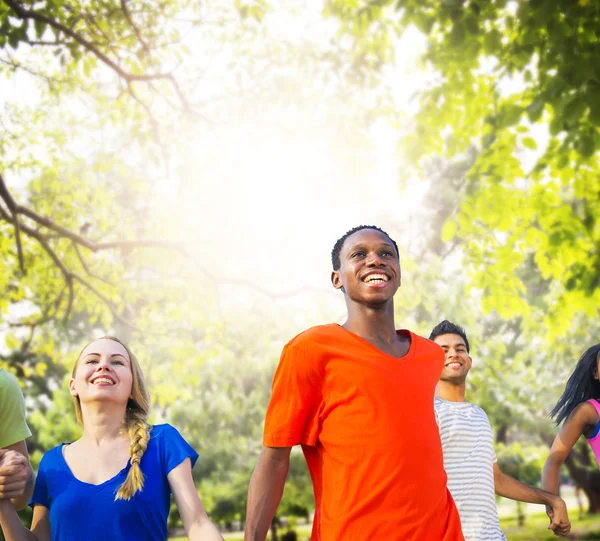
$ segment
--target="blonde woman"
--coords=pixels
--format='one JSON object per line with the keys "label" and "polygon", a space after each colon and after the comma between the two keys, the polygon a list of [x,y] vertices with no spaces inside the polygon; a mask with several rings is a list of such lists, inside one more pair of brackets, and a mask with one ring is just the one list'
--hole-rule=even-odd
{"label": "blonde woman", "polygon": [[166,541],[170,496],[173,494],[187,534],[191,541],[222,541],[221,535],[208,518],[194,486],[191,470],[198,456],[173,427],[168,425],[149,426],[146,421],[149,408],[149,397],[138,362],[129,349],[115,337],[105,337],[92,342],[82,350],[75,365],[69,384],[78,419],[83,426],[83,437],[70,444],[63,444],[49,451],[41,461],[32,501],[34,507],[31,531],[23,527],[9,501],[0,501],[0,523],[7,541],[72,541],[76,540],[95,541]]}

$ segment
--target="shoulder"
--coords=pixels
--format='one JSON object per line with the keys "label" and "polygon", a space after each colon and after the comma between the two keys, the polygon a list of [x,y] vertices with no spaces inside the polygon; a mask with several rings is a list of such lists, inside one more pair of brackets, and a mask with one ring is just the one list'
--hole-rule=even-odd
{"label": "shoulder", "polygon": [[425,350],[436,352],[441,352],[443,351],[439,345],[434,342],[411,331],[407,330],[405,331],[410,333],[411,340],[413,340],[418,347]]}
{"label": "shoulder", "polygon": [[44,470],[49,468],[56,469],[58,464],[59,466],[62,461],[62,447],[66,444],[61,444],[44,453],[40,462],[39,468],[40,472]]}
{"label": "shoulder", "polygon": [[488,418],[487,414],[484,409],[477,405],[470,402],[467,402],[472,408],[476,415],[478,415],[482,417]]}
{"label": "shoulder", "polygon": [[302,332],[296,336],[285,345],[284,349],[300,348],[301,349],[311,349],[320,345],[324,345],[330,342],[332,338],[340,336],[341,327],[336,324],[326,324],[312,327]]}
{"label": "shoulder", "polygon": [[581,403],[577,406],[575,408],[567,420],[567,422],[577,422],[583,424],[594,424],[598,422],[599,416],[598,412],[594,405],[590,401],[586,401]]}
{"label": "shoulder", "polygon": [[150,435],[150,439],[167,439],[173,436],[180,436],[179,431],[173,426],[167,423],[163,423],[165,424],[149,425]]}
{"label": "shoulder", "polygon": [[0,397],[5,396],[15,396],[22,397],[22,394],[20,386],[17,380],[13,374],[4,369],[0,368]]}

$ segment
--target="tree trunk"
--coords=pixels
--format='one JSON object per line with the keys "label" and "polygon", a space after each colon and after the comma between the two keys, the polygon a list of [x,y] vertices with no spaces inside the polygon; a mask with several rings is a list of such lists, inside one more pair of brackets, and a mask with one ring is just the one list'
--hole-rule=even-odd
{"label": "tree trunk", "polygon": [[278,533],[279,519],[275,516],[272,521],[270,530],[271,532],[271,541],[278,541]]}
{"label": "tree trunk", "polygon": [[523,506],[521,501],[517,501],[516,503],[517,507],[517,515],[518,523],[519,527],[523,527],[525,524],[525,515],[523,511]]}
{"label": "tree trunk", "polygon": [[600,513],[600,472],[596,466],[594,469],[588,469],[580,466],[574,458],[573,459],[573,452],[565,459],[565,464],[573,481],[582,489],[589,501],[588,513],[593,514]]}

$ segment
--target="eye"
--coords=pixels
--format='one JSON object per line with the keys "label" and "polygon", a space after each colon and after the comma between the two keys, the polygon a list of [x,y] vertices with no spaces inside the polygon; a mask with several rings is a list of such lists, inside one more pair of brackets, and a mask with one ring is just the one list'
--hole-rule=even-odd
{"label": "eye", "polygon": [[90,364],[97,363],[98,361],[98,359],[94,358],[90,358],[86,360],[86,364]]}
{"label": "eye", "polygon": [[392,257],[395,255],[390,251],[386,250],[382,252],[382,255]]}
{"label": "eye", "polygon": [[353,258],[361,256],[364,256],[364,251],[356,251],[358,252],[354,252],[351,256]]}
{"label": "eye", "polygon": [[112,364],[123,365],[124,365],[124,362],[123,361],[118,359],[114,359],[112,362]]}

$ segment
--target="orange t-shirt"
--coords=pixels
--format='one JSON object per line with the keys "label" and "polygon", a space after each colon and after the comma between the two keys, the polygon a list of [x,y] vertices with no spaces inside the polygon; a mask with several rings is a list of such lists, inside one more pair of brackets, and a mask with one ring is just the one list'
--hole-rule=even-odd
{"label": "orange t-shirt", "polygon": [[265,421],[264,446],[287,448],[301,443],[313,483],[316,509],[311,540],[317,541],[463,541],[459,516],[446,484],[441,443],[434,413],[434,391],[443,367],[444,355],[439,346],[408,331],[397,331],[411,336],[409,352],[401,359],[388,355],[339,325],[332,324],[310,328],[296,337],[285,346],[274,378],[272,394]]}

